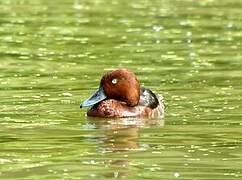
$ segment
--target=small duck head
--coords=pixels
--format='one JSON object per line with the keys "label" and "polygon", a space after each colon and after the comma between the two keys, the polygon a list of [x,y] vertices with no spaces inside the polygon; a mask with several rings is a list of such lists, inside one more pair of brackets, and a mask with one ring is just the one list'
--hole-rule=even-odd
{"label": "small duck head", "polygon": [[127,69],[121,68],[123,69],[117,69],[107,73],[101,78],[99,89],[89,98],[81,103],[80,108],[90,106],[92,106],[106,99],[113,99],[118,100],[124,102],[129,106],[134,106],[138,104],[140,99],[140,86],[139,82],[134,73]]}

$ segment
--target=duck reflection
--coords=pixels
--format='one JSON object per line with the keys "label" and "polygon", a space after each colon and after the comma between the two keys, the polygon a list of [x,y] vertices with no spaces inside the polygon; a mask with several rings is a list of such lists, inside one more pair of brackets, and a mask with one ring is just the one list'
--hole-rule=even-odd
{"label": "duck reflection", "polygon": [[159,125],[160,126],[164,125],[164,120],[158,119],[145,119],[129,118],[111,119],[89,118],[88,117],[89,122],[94,125],[97,129],[99,129],[103,130],[104,136],[99,140],[102,140],[103,144],[102,150],[106,152],[128,151],[131,150],[142,150],[144,146],[140,146],[138,142],[140,128],[146,128]]}
{"label": "duck reflection", "polygon": [[105,174],[106,177],[126,177],[132,172],[127,172],[124,167],[126,167],[130,164],[130,160],[126,152],[131,151],[141,151],[146,149],[149,145],[141,144],[139,142],[139,132],[141,128],[148,128],[152,126],[164,126],[164,120],[160,119],[142,119],[132,118],[110,119],[92,118],[88,118],[89,123],[95,126],[95,128],[102,130],[101,132],[103,133],[101,137],[99,137],[99,142],[101,142],[101,146],[99,147],[99,151],[105,154],[109,155],[115,152],[118,152],[117,156],[122,155],[122,158],[114,158],[106,160],[104,163],[118,169],[118,171],[110,173]]}

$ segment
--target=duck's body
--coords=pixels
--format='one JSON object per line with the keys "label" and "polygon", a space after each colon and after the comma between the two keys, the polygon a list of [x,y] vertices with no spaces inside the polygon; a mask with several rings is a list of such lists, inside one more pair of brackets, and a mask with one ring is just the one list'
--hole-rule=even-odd
{"label": "duck's body", "polygon": [[126,69],[118,69],[104,75],[101,81],[99,89],[92,97],[85,101],[81,104],[81,108],[84,106],[92,106],[89,110],[87,114],[89,116],[102,117],[106,118],[113,117],[119,118],[128,117],[137,117],[135,116],[144,117],[163,117],[164,113],[164,105],[162,99],[150,90],[140,86],[138,81],[135,75],[130,71]]}
{"label": "duck's body", "polygon": [[105,117],[134,117],[138,116],[143,117],[162,117],[164,113],[164,106],[162,102],[159,97],[154,97],[156,98],[152,99],[153,97],[149,99],[150,94],[147,93],[151,90],[145,90],[142,88],[144,90],[140,97],[140,101],[138,105],[132,107],[127,105],[125,102],[120,101],[113,99],[109,99],[99,102],[101,103],[96,104],[89,110],[87,114],[88,116]]}

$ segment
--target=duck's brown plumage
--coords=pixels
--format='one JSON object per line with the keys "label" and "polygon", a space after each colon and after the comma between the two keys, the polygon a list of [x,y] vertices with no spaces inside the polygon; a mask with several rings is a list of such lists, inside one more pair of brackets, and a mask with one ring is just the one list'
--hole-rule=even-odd
{"label": "duck's brown plumage", "polygon": [[[151,91],[151,90],[141,87],[137,78],[134,73],[126,69],[118,69],[110,72],[104,75],[101,80],[100,84],[100,88],[102,92],[106,98],[99,99],[97,103],[93,103],[93,105],[89,110],[87,114],[88,116],[105,117],[115,117],[119,118],[124,117],[133,117],[137,116],[142,117],[162,117],[164,114],[164,108],[163,99],[162,99]],[[85,101],[85,105],[90,99],[93,102],[93,97],[100,95],[96,93],[97,95],[92,96],[89,100]]]}

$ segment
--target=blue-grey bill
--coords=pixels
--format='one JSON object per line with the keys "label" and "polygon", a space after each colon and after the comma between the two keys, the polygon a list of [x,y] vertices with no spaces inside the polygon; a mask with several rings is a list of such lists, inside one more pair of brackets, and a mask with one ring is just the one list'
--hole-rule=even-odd
{"label": "blue-grey bill", "polygon": [[103,100],[107,98],[107,97],[104,92],[102,87],[99,87],[99,88],[91,97],[84,101],[80,104],[80,108],[85,107],[93,106],[94,105]]}

